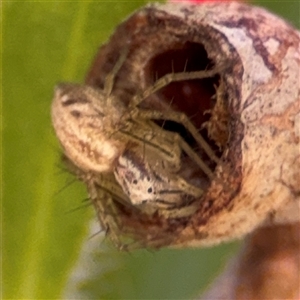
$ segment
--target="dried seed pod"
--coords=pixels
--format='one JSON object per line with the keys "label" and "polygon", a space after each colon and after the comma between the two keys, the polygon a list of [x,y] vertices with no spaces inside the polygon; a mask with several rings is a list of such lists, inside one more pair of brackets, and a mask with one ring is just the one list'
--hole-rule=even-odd
{"label": "dried seed pod", "polygon": [[[211,166],[214,170],[214,178],[207,183],[204,195],[199,198],[197,210],[189,217],[168,219],[157,215],[147,216],[131,207],[117,204],[117,217],[122,225],[120,232],[128,233],[143,245],[157,247],[165,245],[210,245],[240,237],[267,223],[299,221],[299,172],[300,168],[299,139],[300,110],[299,95],[299,33],[279,18],[259,8],[234,3],[208,3],[196,6],[185,4],[148,5],[135,13],[118,27],[108,43],[100,49],[86,79],[88,85],[103,88],[106,77],[113,68],[126,46],[128,55],[115,80],[114,92],[126,105],[138,93],[152,86],[157,79],[168,73],[203,70],[225,64],[227,71],[220,71],[219,77],[173,82],[148,98],[141,104],[141,108],[165,111],[172,110],[184,112],[201,131],[209,145],[223,163]],[[184,163],[181,171],[191,183],[200,179],[190,160]],[[172,131],[182,131],[174,124],[160,124]],[[90,187],[93,180],[88,176],[87,182]],[[95,197],[95,206],[102,200]]]}

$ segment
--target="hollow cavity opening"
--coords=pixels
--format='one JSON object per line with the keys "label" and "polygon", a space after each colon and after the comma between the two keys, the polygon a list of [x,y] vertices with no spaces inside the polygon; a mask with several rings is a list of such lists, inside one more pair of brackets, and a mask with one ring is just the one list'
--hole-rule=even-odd
{"label": "hollow cavity opening", "polygon": [[[199,133],[209,145],[216,156],[221,158],[222,151],[214,140],[208,137],[210,136],[204,124],[211,119],[211,113],[206,113],[212,111],[216,103],[216,93],[220,83],[220,74],[210,78],[187,80],[172,82],[157,92],[157,95],[168,105],[164,107],[169,107],[173,110],[183,112],[189,119],[197,129]],[[197,43],[187,42],[187,43],[157,55],[152,58],[147,66],[149,83],[151,85],[158,79],[167,74],[182,72],[188,72],[206,70],[210,70],[214,68],[214,62],[208,58],[207,52],[202,44]],[[216,165],[208,156],[205,152],[200,149],[196,141],[183,125],[173,121],[165,120],[153,121],[166,130],[179,133],[188,144],[206,161],[213,171]]]}

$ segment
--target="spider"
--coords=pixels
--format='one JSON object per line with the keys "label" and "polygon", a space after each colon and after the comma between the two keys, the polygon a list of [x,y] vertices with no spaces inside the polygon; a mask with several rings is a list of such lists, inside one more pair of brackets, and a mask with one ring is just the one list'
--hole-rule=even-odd
{"label": "spider", "polygon": [[157,211],[169,217],[188,214],[195,209],[195,200],[203,194],[204,190],[196,185],[188,183],[181,175],[180,170],[182,166],[182,153],[186,154],[209,179],[213,179],[213,171],[209,166],[189,145],[178,133],[165,130],[156,124],[154,120],[172,121],[183,125],[206,155],[216,164],[220,164],[220,160],[202,136],[184,113],[173,111],[160,111],[140,108],[139,105],[149,96],[174,81],[197,79],[212,77],[220,72],[220,68],[202,71],[173,73],[164,76],[156,81],[154,85],[135,95],[127,106],[115,95],[113,87],[116,75],[126,59],[127,53],[125,50],[111,71],[106,78],[103,90],[91,86],[68,83],[59,84],[56,88],[52,108],[52,118],[54,129],[67,157],[80,169],[98,174],[105,173],[114,173],[115,177],[126,195],[125,200],[144,211],[151,213]]}

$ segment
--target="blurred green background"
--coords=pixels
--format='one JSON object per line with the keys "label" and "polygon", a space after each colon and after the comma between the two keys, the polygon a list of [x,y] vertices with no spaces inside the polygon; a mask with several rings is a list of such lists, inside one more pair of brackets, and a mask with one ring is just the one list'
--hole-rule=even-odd
{"label": "blurred green background", "polygon": [[[59,81],[70,81],[81,82],[98,48],[109,36],[117,24],[135,9],[145,4],[145,1],[87,2],[31,1],[21,2],[7,1],[1,3],[2,41],[3,149],[3,200],[2,204],[3,264],[3,299],[185,299],[192,298],[210,282],[237,248],[236,244],[225,245],[208,249],[172,250],[168,249],[152,252],[141,250],[130,253],[120,253],[112,247],[104,244],[99,236],[89,238],[92,232],[97,232],[97,225],[90,229],[94,214],[92,207],[69,211],[83,205],[83,201],[87,196],[84,186],[72,178],[63,168],[59,159],[60,150],[50,123],[50,106],[54,85]],[[294,25],[299,27],[299,1],[271,2],[256,1],[256,3],[266,7],[290,20]]]}

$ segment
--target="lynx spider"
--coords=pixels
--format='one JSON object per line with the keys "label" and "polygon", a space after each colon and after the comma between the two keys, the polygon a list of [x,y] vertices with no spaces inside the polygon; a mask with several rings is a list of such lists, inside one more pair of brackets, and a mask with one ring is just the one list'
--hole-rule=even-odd
{"label": "lynx spider", "polygon": [[[106,77],[103,90],[89,86],[65,83],[57,86],[52,106],[52,116],[54,128],[67,156],[76,165],[83,170],[99,173],[112,171],[126,194],[125,200],[151,213],[156,210],[160,211],[165,209],[176,212],[182,206],[185,212],[189,212],[187,198],[197,199],[203,194],[203,190],[189,183],[178,174],[181,164],[181,152],[185,152],[199,167],[209,179],[213,179],[213,172],[201,158],[183,139],[179,134],[165,130],[156,125],[152,120],[165,120],[172,121],[182,124],[190,133],[198,144],[212,161],[219,165],[219,159],[184,113],[173,111],[166,111],[146,110],[138,107],[145,99],[170,83],[176,81],[207,78],[212,77],[219,73],[220,68],[211,70],[174,73],[168,74],[159,79],[150,87],[133,97],[128,107],[114,95],[113,88],[115,77],[124,62],[128,51],[124,51],[110,73]],[[143,168],[127,155],[129,151],[134,156],[143,161]],[[129,173],[132,180],[126,181]]]}

